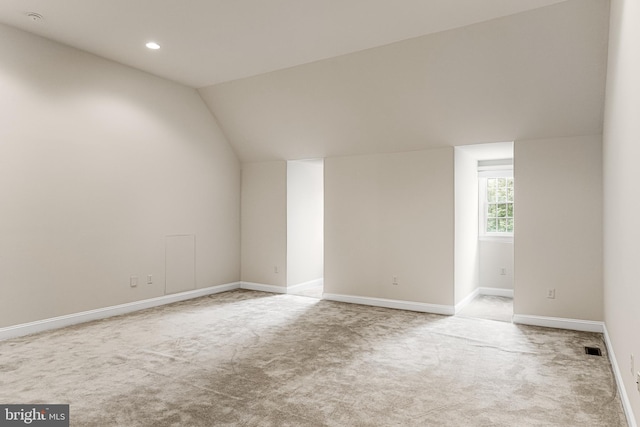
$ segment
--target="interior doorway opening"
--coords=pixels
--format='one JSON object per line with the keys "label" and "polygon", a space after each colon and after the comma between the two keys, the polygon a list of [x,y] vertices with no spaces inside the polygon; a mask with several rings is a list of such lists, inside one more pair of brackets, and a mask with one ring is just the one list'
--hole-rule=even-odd
{"label": "interior doorway opening", "polygon": [[315,159],[311,160],[287,161],[287,293],[317,298],[322,298],[323,290],[324,248],[324,159]]}
{"label": "interior doorway opening", "polygon": [[513,304],[514,292],[513,271],[514,259],[513,244],[516,227],[515,212],[515,199],[513,173],[513,142],[504,142],[455,147],[455,281],[454,292],[456,314],[493,320],[510,321],[513,315]]}

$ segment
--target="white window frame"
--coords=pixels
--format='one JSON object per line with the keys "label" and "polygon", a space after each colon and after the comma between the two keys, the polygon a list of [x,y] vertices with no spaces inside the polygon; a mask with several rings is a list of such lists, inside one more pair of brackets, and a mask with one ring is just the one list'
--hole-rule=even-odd
{"label": "white window frame", "polygon": [[[486,240],[513,241],[514,233],[512,232],[486,232],[487,208],[487,202],[486,198],[487,186],[487,178],[504,177],[513,178],[513,165],[501,165],[499,166],[490,166],[478,168],[478,178],[479,190],[478,197],[479,201],[478,205],[479,213],[479,226],[478,231],[480,240]],[[514,204],[514,212],[515,210],[515,202]]]}

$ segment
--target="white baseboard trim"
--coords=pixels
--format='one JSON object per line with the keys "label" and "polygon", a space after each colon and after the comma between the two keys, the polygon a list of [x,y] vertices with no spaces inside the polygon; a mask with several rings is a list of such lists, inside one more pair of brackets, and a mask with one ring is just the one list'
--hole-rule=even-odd
{"label": "white baseboard trim", "polygon": [[458,313],[475,298],[480,294],[480,289],[476,287],[470,294],[457,304],[455,306],[455,311],[456,315]]}
{"label": "white baseboard trim", "polygon": [[322,299],[341,302],[381,307],[429,313],[445,315],[455,315],[455,307],[453,306],[431,304],[425,303],[396,300],[368,297],[324,293]]}
{"label": "white baseboard trim", "polygon": [[597,321],[592,321],[576,319],[561,318],[527,315],[514,314],[512,319],[513,323],[520,324],[553,328],[590,332],[603,333],[604,323]]}
{"label": "white baseboard trim", "polygon": [[496,288],[480,287],[479,290],[479,294],[481,295],[494,296],[499,296],[504,297],[513,298],[514,294],[514,293],[513,289]]}
{"label": "white baseboard trim", "polygon": [[616,381],[620,397],[629,427],[638,427],[635,419],[622,376],[613,348],[606,326],[607,325],[603,325],[603,332],[609,358]]}
{"label": "white baseboard trim", "polygon": [[323,278],[320,278],[294,285],[288,286],[287,289],[287,293],[297,292],[323,284]]}
{"label": "white baseboard trim", "polygon": [[240,282],[240,288],[243,289],[273,293],[287,293],[287,288],[282,286],[269,285],[251,282]]}
{"label": "white baseboard trim", "polygon": [[199,297],[237,289],[240,287],[240,282],[226,284],[199,289],[138,301],[71,314],[2,328],[0,328],[0,341],[7,339],[64,327],[72,325],[119,315],[154,307]]}

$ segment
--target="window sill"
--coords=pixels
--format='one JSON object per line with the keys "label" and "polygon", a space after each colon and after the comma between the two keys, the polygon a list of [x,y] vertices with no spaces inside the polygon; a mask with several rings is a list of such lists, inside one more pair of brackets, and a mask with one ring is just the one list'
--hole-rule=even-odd
{"label": "window sill", "polygon": [[502,243],[513,243],[514,239],[514,235],[480,235],[478,238],[479,241],[490,241]]}

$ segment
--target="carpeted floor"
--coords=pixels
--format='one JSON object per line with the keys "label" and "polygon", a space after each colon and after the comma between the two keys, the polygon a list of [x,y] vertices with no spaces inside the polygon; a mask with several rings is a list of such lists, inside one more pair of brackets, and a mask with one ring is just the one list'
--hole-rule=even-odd
{"label": "carpeted floor", "polygon": [[507,322],[511,322],[513,315],[513,299],[505,297],[484,295],[478,295],[456,315],[459,316]]}
{"label": "carpeted floor", "polygon": [[[460,317],[451,317],[338,303],[304,297],[244,291],[233,291],[50,332],[0,342],[0,403],[70,403],[72,426],[530,426],[626,426],[625,420],[601,335],[533,327]],[[603,357],[584,355],[586,345],[603,348]]]}
{"label": "carpeted floor", "polygon": [[323,283],[318,284],[300,289],[288,290],[288,294],[311,297],[312,298],[321,299],[323,292]]}

